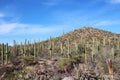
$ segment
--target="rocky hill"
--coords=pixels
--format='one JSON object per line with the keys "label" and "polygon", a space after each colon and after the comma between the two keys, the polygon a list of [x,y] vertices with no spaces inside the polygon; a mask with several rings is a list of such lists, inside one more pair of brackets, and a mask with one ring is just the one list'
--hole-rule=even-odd
{"label": "rocky hill", "polygon": [[[54,38],[50,37],[48,40],[40,42],[31,43],[27,40],[23,43],[19,45],[17,44],[12,47],[10,47],[6,45],[1,45],[0,48],[1,55],[0,56],[1,57],[0,62],[0,79],[7,80],[5,79],[16,80],[31,80],[29,79],[36,80],[69,80],[85,80],[83,79],[90,80],[88,79],[97,80],[102,80],[103,78],[106,80],[119,80],[120,78],[120,35],[115,33],[111,33],[111,32],[98,29],[90,27],[83,27],[85,28],[78,29],[70,32],[59,37]],[[4,46],[4,50],[2,50],[3,48]]]}

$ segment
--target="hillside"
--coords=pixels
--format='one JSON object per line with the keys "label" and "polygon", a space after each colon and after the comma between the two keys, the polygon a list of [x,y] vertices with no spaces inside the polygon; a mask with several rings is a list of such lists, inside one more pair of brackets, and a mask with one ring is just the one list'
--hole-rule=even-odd
{"label": "hillside", "polygon": [[[72,45],[77,44],[75,43],[80,44],[82,40],[83,42],[84,40],[84,42],[92,45],[93,41],[94,40],[100,42],[100,44],[103,44],[104,40],[106,43],[105,43],[106,45],[110,43],[110,44],[114,43],[114,44],[116,43],[117,45],[117,41],[120,41],[120,35],[118,34],[107,31],[102,30],[100,29],[89,27],[83,27],[85,28],[78,29],[68,33],[62,35],[62,36],[54,38],[51,38],[51,40],[53,43],[55,49],[57,50],[60,46],[61,43],[66,50],[66,48],[68,40],[70,44],[69,44],[72,48]],[[46,41],[41,42],[42,44],[46,45],[45,48],[46,46],[46,49],[50,46],[47,46],[48,45],[49,45],[50,40],[46,40]]]}
{"label": "hillside", "polygon": [[[98,40],[108,39],[113,40],[115,39],[118,40],[120,39],[120,35],[118,34],[103,30],[95,28],[89,27],[83,27],[85,28],[78,29],[68,33],[62,35],[62,36],[55,38],[52,39],[56,42],[60,42],[58,41],[63,42],[65,42],[68,38],[71,43],[74,42],[79,42],[81,39],[90,41],[94,38]],[[48,40],[46,41],[42,41],[44,42],[48,42]]]}
{"label": "hillside", "polygon": [[18,41],[14,41],[14,45],[15,46],[11,47],[7,45],[1,45],[0,48],[1,55],[0,56],[1,57],[0,62],[0,79],[2,75],[3,76],[3,80],[7,78],[13,80],[17,79],[21,80],[28,80],[32,78],[34,80],[41,80],[38,78],[42,78],[44,80],[51,80],[49,79],[56,80],[63,80],[64,76],[65,78],[69,76],[72,77],[72,80],[76,79],[79,80],[89,79],[96,80],[104,78],[106,80],[110,78],[112,80],[118,80],[120,79],[119,75],[120,71],[120,36],[119,34],[111,33],[111,32],[98,29],[90,27],[83,27],[85,28],[78,29],[63,35],[59,37],[54,38],[50,37],[50,39],[45,41],[39,42],[29,43],[31,42],[27,40],[26,39],[24,43],[19,44],[15,43]]}

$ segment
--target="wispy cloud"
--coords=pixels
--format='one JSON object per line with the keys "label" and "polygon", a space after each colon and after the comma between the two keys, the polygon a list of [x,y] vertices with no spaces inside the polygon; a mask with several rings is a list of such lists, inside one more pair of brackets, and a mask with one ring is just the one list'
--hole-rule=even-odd
{"label": "wispy cloud", "polygon": [[61,1],[59,0],[46,0],[40,3],[43,5],[48,6],[52,6],[56,5]]}
{"label": "wispy cloud", "polygon": [[105,0],[108,2],[112,4],[120,4],[120,0]]}
{"label": "wispy cloud", "polygon": [[99,26],[97,27],[102,26],[107,26],[116,25],[120,24],[119,21],[106,20],[101,20],[103,21],[98,21],[93,23],[94,26]]}
{"label": "wispy cloud", "polygon": [[0,18],[6,16],[2,13],[0,13]]}
{"label": "wispy cloud", "polygon": [[61,28],[65,26],[63,25],[59,26],[61,25],[51,26],[36,25],[27,24],[15,23],[7,23],[5,24],[1,24],[0,27],[0,34],[4,35],[5,34],[10,34],[17,35],[21,34],[19,35],[26,34],[44,34],[58,31],[62,31],[63,29]]}
{"label": "wispy cloud", "polygon": [[16,23],[13,23],[9,24],[1,24],[0,27],[0,34],[5,34],[10,32],[16,27]]}
{"label": "wispy cloud", "polygon": [[42,5],[49,6],[55,6],[61,4],[69,4],[73,3],[74,0],[43,0],[45,1],[41,2]]}

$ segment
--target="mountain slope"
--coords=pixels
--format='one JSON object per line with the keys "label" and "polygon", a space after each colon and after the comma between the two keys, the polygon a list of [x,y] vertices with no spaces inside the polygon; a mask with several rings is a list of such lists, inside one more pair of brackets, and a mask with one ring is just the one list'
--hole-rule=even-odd
{"label": "mountain slope", "polygon": [[100,29],[89,27],[83,27],[85,28],[78,29],[73,31],[66,34],[63,34],[62,36],[55,38],[55,40],[56,42],[61,41],[65,42],[67,38],[68,40],[69,38],[70,42],[78,42],[81,38],[84,39],[88,40],[92,40],[92,38],[95,38],[99,40],[106,39],[112,39],[110,40],[114,39],[118,39],[116,40],[120,39],[120,35],[115,33],[110,33],[112,32],[102,30]]}

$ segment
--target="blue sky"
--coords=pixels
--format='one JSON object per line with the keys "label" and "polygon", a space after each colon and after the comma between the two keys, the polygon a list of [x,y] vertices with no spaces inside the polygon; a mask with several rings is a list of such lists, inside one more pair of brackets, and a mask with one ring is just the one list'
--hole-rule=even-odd
{"label": "blue sky", "polygon": [[33,41],[48,39],[50,36],[54,37],[62,35],[63,31],[66,33],[75,29],[78,29],[85,26],[91,26],[93,27],[102,29],[117,33],[120,33],[120,0],[0,0],[0,43],[5,43],[7,42],[11,44],[13,43],[13,40],[16,40],[19,44],[22,40],[23,43],[25,39],[27,39]]}

